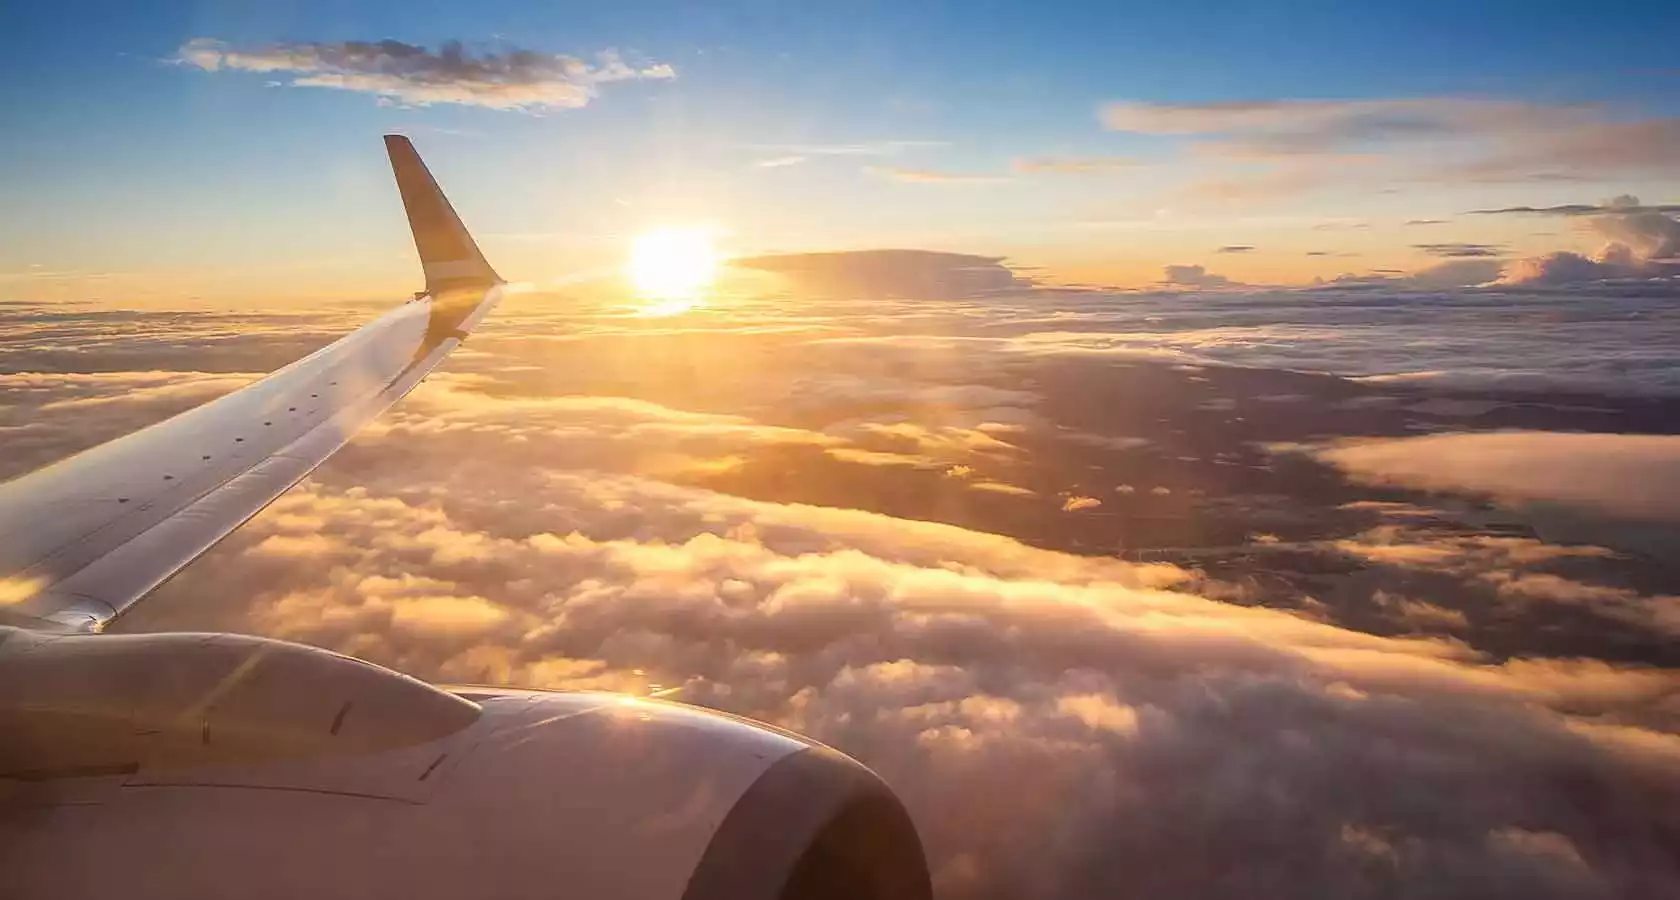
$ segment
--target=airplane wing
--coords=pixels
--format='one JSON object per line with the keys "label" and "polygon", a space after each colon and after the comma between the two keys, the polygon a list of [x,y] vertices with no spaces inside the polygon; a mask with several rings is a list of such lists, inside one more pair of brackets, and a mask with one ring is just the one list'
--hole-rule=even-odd
{"label": "airplane wing", "polygon": [[842,896],[868,900],[930,900],[931,882],[918,835],[905,807],[877,775],[837,751],[779,729],[681,704],[611,694],[437,687],[364,661],[268,638],[227,634],[92,634],[306,475],[443,361],[497,301],[503,288],[405,138],[386,139],[426,276],[427,291],[362,329],[238,392],[0,487],[0,861],[5,897],[32,900],[271,898],[524,898],[539,892],[622,900],[778,900]]}
{"label": "airplane wing", "polygon": [[498,301],[504,288],[406,137],[389,134],[385,142],[426,277],[426,292],[334,343],[242,389],[160,423],[0,485],[0,624],[59,631],[96,631],[222,539],[321,464],[375,417],[404,396],[453,351]]}

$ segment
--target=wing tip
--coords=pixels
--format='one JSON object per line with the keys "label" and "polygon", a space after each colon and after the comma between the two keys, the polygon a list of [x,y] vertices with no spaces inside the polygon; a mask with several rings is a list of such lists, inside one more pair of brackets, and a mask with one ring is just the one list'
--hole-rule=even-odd
{"label": "wing tip", "polygon": [[428,291],[435,293],[453,287],[486,287],[503,281],[486,260],[407,135],[392,133],[383,135],[384,141],[426,277]]}

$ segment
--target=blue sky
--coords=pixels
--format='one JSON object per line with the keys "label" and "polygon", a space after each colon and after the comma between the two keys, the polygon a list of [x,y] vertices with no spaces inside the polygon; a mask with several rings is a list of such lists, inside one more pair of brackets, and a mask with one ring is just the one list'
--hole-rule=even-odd
{"label": "blue sky", "polygon": [[[199,275],[198,292],[217,293],[249,272],[321,292],[383,289],[402,280],[408,247],[375,138],[385,130],[410,132],[492,254],[541,279],[608,263],[635,232],[664,224],[709,223],[727,230],[729,249],[744,252],[909,245],[1003,255],[1080,277],[1134,284],[1166,264],[1223,264],[1240,279],[1282,281],[1421,263],[1400,222],[1440,217],[1457,230],[1431,237],[1496,244],[1515,255],[1561,248],[1590,252],[1598,238],[1552,221],[1453,217],[1477,207],[1596,202],[1619,193],[1672,202],[1677,169],[1653,161],[1673,135],[1680,62],[1672,46],[1680,14],[1662,3],[1280,4],[959,3],[381,3],[12,5],[0,16],[13,44],[0,73],[0,110],[9,134],[0,151],[0,189],[12,214],[0,228],[0,271],[115,272],[168,285]],[[677,76],[608,82],[581,108],[502,109],[294,85],[298,71],[207,70],[175,59],[191,39],[214,39],[228,53],[390,39],[432,49],[454,39],[483,54],[519,48],[586,59],[615,48],[632,67],[669,66]],[[1248,140],[1249,120],[1213,119],[1201,133],[1115,130],[1102,113],[1110,102],[1181,108],[1238,101],[1433,101],[1469,97],[1514,108],[1464,111],[1406,106],[1291,111],[1259,125],[1259,137],[1348,129],[1320,160],[1236,157],[1208,148]],[[1651,121],[1639,139],[1658,143],[1632,162],[1596,141],[1603,167],[1578,146],[1514,172],[1420,176],[1419,166],[1459,154],[1507,157],[1535,139]],[[1116,161],[1112,166],[1032,168],[1032,161]],[[1566,122],[1550,112],[1586,102],[1596,111]],[[1323,247],[1326,224],[1364,232]],[[1368,123],[1398,117],[1429,140]],[[1207,255],[1226,245],[1255,245],[1238,260]],[[873,153],[805,152],[864,146]]]}

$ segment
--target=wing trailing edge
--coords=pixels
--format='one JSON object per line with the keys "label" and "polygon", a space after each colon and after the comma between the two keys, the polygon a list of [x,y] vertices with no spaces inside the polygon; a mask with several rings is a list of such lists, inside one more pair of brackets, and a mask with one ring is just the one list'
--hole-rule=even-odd
{"label": "wing trailing edge", "polygon": [[453,351],[500,299],[504,284],[486,262],[407,139],[393,135],[385,140],[427,275],[428,293],[397,307],[354,332],[248,386],[171,418],[0,485],[0,641],[10,626],[61,631],[97,631],[241,525],[325,461],[375,417],[404,396]]}

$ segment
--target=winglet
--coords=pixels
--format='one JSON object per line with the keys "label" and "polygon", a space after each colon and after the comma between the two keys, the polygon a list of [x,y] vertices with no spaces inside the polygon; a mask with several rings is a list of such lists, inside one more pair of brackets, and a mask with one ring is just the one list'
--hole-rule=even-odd
{"label": "winglet", "polygon": [[452,289],[483,289],[503,281],[488,263],[407,137],[385,134],[384,139],[425,274],[427,291],[435,296]]}

